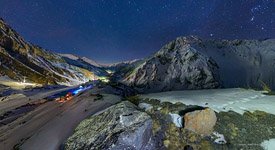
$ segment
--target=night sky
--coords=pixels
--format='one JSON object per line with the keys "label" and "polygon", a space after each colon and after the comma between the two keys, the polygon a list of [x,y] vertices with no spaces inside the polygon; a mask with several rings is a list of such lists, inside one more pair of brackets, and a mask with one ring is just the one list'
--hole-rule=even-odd
{"label": "night sky", "polygon": [[90,58],[100,62],[109,63],[145,57],[155,52],[160,49],[162,45],[179,36],[193,35],[197,35],[203,38],[246,39],[252,39],[275,38],[275,0],[135,0],[31,0],[0,0],[0,16],[20,34],[28,41],[50,50],[60,53],[71,53]]}

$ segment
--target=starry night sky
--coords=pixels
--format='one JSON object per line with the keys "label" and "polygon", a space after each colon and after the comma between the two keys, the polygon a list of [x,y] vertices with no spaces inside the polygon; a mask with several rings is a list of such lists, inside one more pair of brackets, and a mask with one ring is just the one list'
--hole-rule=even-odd
{"label": "starry night sky", "polygon": [[50,50],[60,53],[73,53],[81,56],[85,56],[100,62],[108,63],[145,57],[155,52],[160,49],[162,45],[179,36],[193,35],[197,35],[203,38],[244,39],[252,39],[275,38],[275,0],[0,0],[0,16],[20,34],[28,41]]}

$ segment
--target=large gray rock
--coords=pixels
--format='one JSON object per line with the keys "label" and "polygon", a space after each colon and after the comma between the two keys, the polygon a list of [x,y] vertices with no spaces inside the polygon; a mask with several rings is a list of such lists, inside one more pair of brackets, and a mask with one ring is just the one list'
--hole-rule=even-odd
{"label": "large gray rock", "polygon": [[75,130],[74,134],[69,138],[65,144],[65,149],[75,150],[76,149],[112,149],[116,150],[127,149],[135,150],[154,149],[154,143],[152,139],[152,121],[150,117],[145,113],[137,110],[135,105],[127,101],[125,101],[111,107],[98,114],[94,115],[87,119],[81,122]]}

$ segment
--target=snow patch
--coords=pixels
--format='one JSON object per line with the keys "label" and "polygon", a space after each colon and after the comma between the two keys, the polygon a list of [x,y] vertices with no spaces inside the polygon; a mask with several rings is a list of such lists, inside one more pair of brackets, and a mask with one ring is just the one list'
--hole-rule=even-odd
{"label": "snow patch", "polygon": [[154,107],[150,104],[146,103],[139,103],[138,107],[145,110],[146,111],[148,111],[152,109]]}
{"label": "snow patch", "polygon": [[215,137],[214,138],[216,139],[213,141],[217,144],[226,144],[227,142],[224,137],[224,135],[217,132],[213,132],[213,134]]}
{"label": "snow patch", "polygon": [[78,56],[71,54],[58,54],[61,56],[66,57],[73,60],[78,60],[80,58]]}
{"label": "snow patch", "polygon": [[265,150],[274,150],[275,146],[275,139],[269,139],[271,140],[266,140],[261,143],[261,145],[264,149]]}
{"label": "snow patch", "polygon": [[180,115],[176,114],[169,113],[169,114],[171,117],[172,121],[175,125],[177,127],[182,128],[183,126],[182,124],[183,120],[182,122],[182,117]]}
{"label": "snow patch", "polygon": [[221,89],[199,90],[173,91],[156,93],[146,94],[140,95],[141,98],[157,99],[163,102],[170,102],[174,103],[179,102],[183,103],[187,105],[191,105],[206,106],[218,112],[224,111],[225,112],[231,110],[236,112],[242,114],[247,111],[254,112],[252,111],[259,110],[264,111],[268,113],[275,114],[275,96],[265,95],[264,96],[263,91],[259,91],[243,89],[239,88],[230,88],[228,89]]}

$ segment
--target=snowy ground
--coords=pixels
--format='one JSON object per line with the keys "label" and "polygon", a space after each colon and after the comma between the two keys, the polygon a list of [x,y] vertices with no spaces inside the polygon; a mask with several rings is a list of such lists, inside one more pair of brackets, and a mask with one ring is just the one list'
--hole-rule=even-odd
{"label": "snowy ground", "polygon": [[275,139],[269,139],[271,140],[264,141],[261,145],[264,149],[265,150],[274,150],[275,146]]}
{"label": "snowy ground", "polygon": [[173,103],[177,102],[181,102],[188,105],[197,105],[211,108],[218,112],[223,111],[227,111],[231,110],[242,114],[246,111],[252,111],[259,110],[264,111],[268,113],[275,114],[275,96],[262,95],[263,91],[259,91],[243,89],[239,88],[232,88],[230,89],[221,89],[201,90],[179,91],[163,92],[159,93],[155,93],[140,95],[142,99],[143,98],[158,99],[162,101],[168,101]]}
{"label": "snowy ground", "polygon": [[[36,149],[44,150],[59,149],[61,144],[73,133],[73,131],[80,121],[93,114],[103,110],[116,103],[120,101],[120,97],[115,95],[102,93],[103,97],[101,100],[96,101],[94,100],[96,97],[94,93],[98,93],[98,88],[95,88],[87,90],[82,93],[76,95],[70,100],[60,103],[56,101],[50,101],[44,102],[43,98],[59,93],[70,90],[71,86],[67,88],[59,89],[54,89],[53,91],[43,92],[38,92],[35,94],[27,97],[12,99],[8,101],[4,101],[0,103],[0,116],[6,112],[10,112],[13,110],[19,110],[16,108],[21,108],[27,104],[37,104],[42,101],[45,103],[42,103],[34,109],[24,113],[18,118],[12,121],[7,124],[1,124],[1,117],[0,120],[0,150],[5,149],[14,149],[14,146],[17,145],[19,149],[28,150]],[[14,115],[10,115],[10,119],[14,117]]]}
{"label": "snowy ground", "polygon": [[[249,90],[245,89],[237,88],[232,88],[230,89],[221,89],[201,90],[179,91],[163,92],[159,93],[155,93],[140,95],[141,98],[157,99],[163,102],[166,101],[174,103],[179,102],[189,105],[197,105],[205,107],[209,107],[213,109],[218,112],[223,111],[227,111],[231,110],[236,112],[242,114],[246,111],[252,111],[259,110],[264,111],[268,113],[275,114],[275,96],[264,95],[262,91]],[[271,139],[262,142],[261,146],[266,150],[274,150],[275,143],[275,139]]]}
{"label": "snowy ground", "polygon": [[41,85],[33,83],[29,83],[25,82],[26,83],[16,81],[11,79],[10,78],[5,76],[1,76],[0,79],[0,84],[3,85],[10,87],[13,89],[19,90],[17,89],[23,89],[28,86],[34,87],[38,86],[42,86]]}

